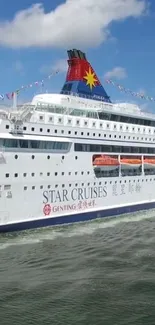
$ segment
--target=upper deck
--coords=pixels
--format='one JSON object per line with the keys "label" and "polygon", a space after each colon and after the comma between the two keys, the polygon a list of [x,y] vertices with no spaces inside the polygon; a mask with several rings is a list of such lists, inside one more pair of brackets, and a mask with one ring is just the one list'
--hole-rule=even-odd
{"label": "upper deck", "polygon": [[[54,114],[64,116],[73,116],[81,118],[87,118],[118,122],[125,123],[130,123],[138,125],[142,125],[155,126],[155,115],[147,112],[143,112],[137,105],[126,103],[120,103],[114,104],[90,99],[86,98],[81,98],[74,94],[70,95],[56,94],[41,94],[34,96],[31,103],[23,105],[19,105],[15,108],[11,107],[6,107],[1,105],[0,114],[0,118],[13,121],[23,121],[39,123],[47,123],[49,118],[50,114]],[[44,118],[40,119],[40,114],[43,114]]]}

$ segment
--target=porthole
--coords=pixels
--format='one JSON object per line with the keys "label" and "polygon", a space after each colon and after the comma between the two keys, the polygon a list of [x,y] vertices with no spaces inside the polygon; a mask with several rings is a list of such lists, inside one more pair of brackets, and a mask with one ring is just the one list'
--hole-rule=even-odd
{"label": "porthole", "polygon": [[50,156],[48,154],[47,159],[50,159]]}
{"label": "porthole", "polygon": [[32,159],[36,158],[34,157],[36,156],[32,155]]}
{"label": "porthole", "polygon": [[18,155],[15,155],[15,159],[18,159]]}

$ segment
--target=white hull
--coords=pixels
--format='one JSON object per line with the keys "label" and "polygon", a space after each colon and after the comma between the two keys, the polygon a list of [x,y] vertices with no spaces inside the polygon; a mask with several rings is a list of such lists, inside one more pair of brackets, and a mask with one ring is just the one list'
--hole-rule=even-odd
{"label": "white hull", "polygon": [[[33,161],[30,154],[21,152],[17,160],[11,153],[2,153],[7,164],[1,164],[1,179],[2,185],[1,189],[0,208],[0,231],[14,230],[35,227],[37,221],[39,226],[46,226],[44,225],[90,220],[93,212],[93,218],[139,210],[139,204],[142,209],[146,207],[152,207],[155,200],[154,185],[155,187],[155,179],[150,176],[145,177],[144,183],[144,176],[128,177],[117,177],[95,178],[93,167],[91,164],[91,153],[86,153],[86,159],[82,160],[82,153],[78,153],[78,158],[76,161],[73,151],[66,155],[62,162],[62,155],[52,155],[50,160],[47,159],[47,154],[38,153]],[[10,179],[12,179],[11,188],[8,189],[9,179],[5,179],[4,169],[10,173]],[[18,174],[18,178],[14,177],[15,170]],[[51,173],[47,177],[47,171]],[[77,171],[77,175],[75,177],[75,171]],[[23,190],[26,185],[27,189]]]}

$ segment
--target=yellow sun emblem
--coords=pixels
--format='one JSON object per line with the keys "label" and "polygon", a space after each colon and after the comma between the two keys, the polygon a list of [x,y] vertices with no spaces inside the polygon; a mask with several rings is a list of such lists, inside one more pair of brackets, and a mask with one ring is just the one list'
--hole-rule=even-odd
{"label": "yellow sun emblem", "polygon": [[89,85],[91,90],[92,90],[92,87],[95,86],[95,82],[97,82],[97,79],[95,77],[95,73],[93,72],[92,74],[91,69],[89,66],[89,72],[86,71],[86,76],[84,76],[84,80],[85,78],[87,82],[86,84]]}

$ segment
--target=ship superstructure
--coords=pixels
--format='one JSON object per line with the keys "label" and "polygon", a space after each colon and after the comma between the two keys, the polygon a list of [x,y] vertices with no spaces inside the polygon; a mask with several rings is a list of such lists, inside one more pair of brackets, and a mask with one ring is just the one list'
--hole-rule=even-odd
{"label": "ship superstructure", "polygon": [[155,180],[155,115],[142,112],[136,105],[124,103],[118,104],[113,104],[83,52],[71,49],[68,53],[68,70],[65,82],[60,94],[41,94],[34,96],[30,104],[20,106],[15,110],[0,110],[0,232],[4,232],[18,230],[83,221],[146,209],[155,208],[155,196],[154,192]]}

